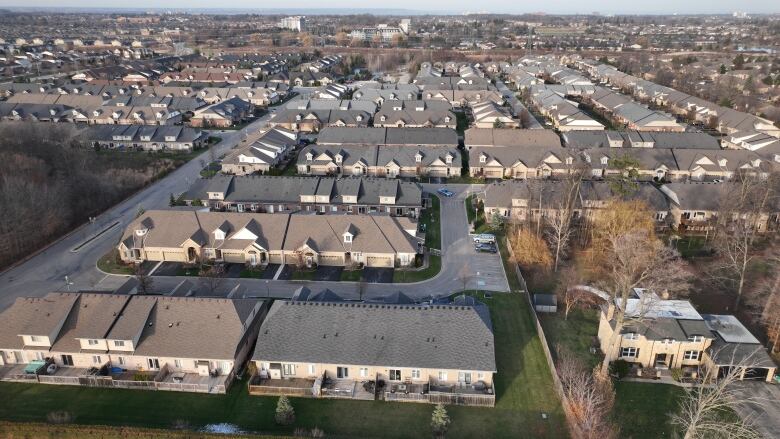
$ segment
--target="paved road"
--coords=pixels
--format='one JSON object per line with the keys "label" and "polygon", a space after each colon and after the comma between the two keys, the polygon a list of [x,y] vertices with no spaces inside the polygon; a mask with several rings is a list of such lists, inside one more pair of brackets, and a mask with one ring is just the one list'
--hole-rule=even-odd
{"label": "paved road", "polygon": [[[490,291],[509,291],[509,287],[499,254],[478,253],[474,251],[472,240],[468,233],[468,224],[464,201],[468,194],[482,190],[481,185],[447,185],[456,194],[453,198],[441,198],[441,216],[443,224],[441,241],[444,251],[442,257],[442,269],[435,278],[415,283],[397,284],[386,284],[378,283],[366,284],[362,295],[363,299],[379,297],[400,291],[414,299],[430,297],[446,296],[464,289],[462,273],[466,273],[466,288]],[[315,291],[327,288],[346,298],[355,299],[360,298],[359,284],[351,282],[274,280],[256,279],[223,279],[214,291],[198,278],[189,278],[199,290],[199,294],[210,295],[224,295],[239,287],[233,297],[272,297],[279,298],[290,297],[296,289],[305,286]],[[183,277],[154,275],[154,290],[169,291],[183,280]],[[441,185],[423,184],[424,191],[433,192]]]}
{"label": "paved road", "polygon": [[759,382],[744,381],[737,384],[740,386],[739,392],[757,401],[739,406],[738,411],[743,418],[750,420],[766,439],[780,438],[780,386]]}
{"label": "paved road", "polygon": [[[71,290],[88,289],[93,288],[107,276],[95,268],[95,262],[117,243],[125,226],[133,219],[140,206],[147,210],[168,207],[170,193],[178,194],[186,190],[193,181],[198,178],[201,168],[200,159],[208,160],[210,154],[207,150],[201,156],[190,161],[162,179],[108,210],[98,217],[94,224],[85,225],[73,233],[27,261],[0,274],[0,311],[11,305],[17,296],[41,296],[56,290],[66,290],[65,275],[69,278]],[[264,126],[271,116],[267,114],[244,129],[218,134],[224,140],[215,146],[217,155],[221,155],[242,141],[245,136],[245,131],[252,132]],[[117,222],[118,224],[81,248],[78,252],[70,251],[88,239]],[[116,283],[121,283],[121,279],[116,279]]]}
{"label": "paved road", "polygon": [[[116,288],[126,280],[126,276],[106,275],[95,268],[96,261],[116,245],[125,226],[134,219],[140,206],[147,210],[167,207],[171,193],[177,194],[186,190],[191,182],[199,176],[200,160],[195,158],[166,177],[100,215],[95,223],[85,226],[24,263],[0,274],[0,310],[4,309],[20,296],[42,296],[51,291],[105,289]],[[412,298],[448,295],[463,289],[463,276],[465,272],[467,288],[495,291],[509,291],[508,284],[499,255],[475,252],[469,235],[464,200],[469,193],[483,190],[480,185],[447,185],[456,194],[453,198],[441,198],[442,240],[442,269],[435,278],[412,284],[368,284],[363,293],[363,298],[378,297],[401,290]],[[316,291],[326,287],[349,298],[359,298],[359,284],[327,281],[310,282],[252,279],[224,279],[214,293],[225,294],[237,287],[236,296],[258,296],[289,297],[298,288],[305,285]],[[221,134],[223,141],[216,147],[219,155],[244,140],[246,130],[251,132],[263,126],[270,116],[266,116],[243,130]],[[168,292],[185,278],[172,276],[155,276],[153,289]],[[426,185],[423,190],[433,193],[440,185]],[[189,279],[201,288],[204,283],[198,277]],[[206,152],[202,157],[207,158],[210,153]],[[72,250],[81,245],[77,253]],[[67,275],[69,283],[64,282]]]}

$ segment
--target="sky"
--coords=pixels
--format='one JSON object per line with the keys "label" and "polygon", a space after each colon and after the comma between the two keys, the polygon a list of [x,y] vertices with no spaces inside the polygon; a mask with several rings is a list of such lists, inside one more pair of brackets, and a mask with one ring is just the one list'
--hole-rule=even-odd
{"label": "sky", "polygon": [[[780,2],[773,0],[690,0],[686,1],[674,0],[633,1],[619,0],[549,0],[542,2],[531,1],[523,2],[507,0],[395,0],[381,6],[388,8],[447,13],[480,12],[507,13],[544,12],[554,14],[599,12],[603,14],[693,14],[730,13],[736,11],[744,11],[750,13],[780,13]],[[247,8],[268,10],[278,8],[303,9],[295,13],[305,13],[305,9],[315,9],[336,8],[364,12],[373,3],[368,3],[363,0],[333,0],[324,2],[316,0],[288,0],[282,3],[267,0],[263,1],[251,0],[231,0],[227,2],[215,2],[211,0],[168,0],[164,3],[157,0],[136,0],[129,2],[125,0],[35,0],[26,3],[19,0],[0,0],[0,7],[14,6],[21,7],[42,7],[51,8],[66,7],[125,8],[131,7],[140,8]],[[287,12],[279,9],[278,13]]]}

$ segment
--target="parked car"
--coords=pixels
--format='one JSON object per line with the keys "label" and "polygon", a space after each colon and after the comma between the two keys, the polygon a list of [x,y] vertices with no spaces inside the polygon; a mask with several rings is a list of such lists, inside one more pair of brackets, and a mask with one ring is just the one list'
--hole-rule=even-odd
{"label": "parked car", "polygon": [[473,237],[473,240],[475,244],[483,244],[481,243],[495,244],[496,240],[495,236],[491,234],[478,234]]}
{"label": "parked car", "polygon": [[452,197],[455,195],[454,192],[451,191],[445,188],[441,188],[437,190],[438,191],[436,192],[445,197]]}
{"label": "parked car", "polygon": [[497,249],[494,244],[483,243],[479,244],[475,244],[475,251],[480,252],[497,253]]}

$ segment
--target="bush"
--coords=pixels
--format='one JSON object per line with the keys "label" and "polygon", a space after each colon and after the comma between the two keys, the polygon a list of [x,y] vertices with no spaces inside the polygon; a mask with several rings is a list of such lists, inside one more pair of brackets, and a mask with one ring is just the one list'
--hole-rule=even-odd
{"label": "bush", "polygon": [[682,369],[676,368],[678,369],[671,369],[671,375],[674,380],[679,382],[682,381],[683,374]]}
{"label": "bush", "polygon": [[610,364],[610,374],[617,376],[618,379],[621,379],[627,376],[629,371],[631,367],[631,364],[624,360],[620,359],[615,361]]}
{"label": "bush", "polygon": [[71,413],[63,410],[64,411],[55,411],[47,413],[47,422],[54,424],[67,424],[73,422],[73,417]]}

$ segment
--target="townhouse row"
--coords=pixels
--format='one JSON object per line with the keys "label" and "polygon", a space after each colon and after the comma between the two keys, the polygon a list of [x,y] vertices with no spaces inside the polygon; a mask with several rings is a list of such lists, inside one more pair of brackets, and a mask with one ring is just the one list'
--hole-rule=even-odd
{"label": "townhouse row", "polygon": [[493,375],[497,372],[492,325],[487,307],[479,303],[466,306],[457,304],[425,305],[345,302],[341,300],[319,300],[314,296],[299,295],[300,299],[270,302],[256,299],[226,299],[86,293],[52,293],[42,298],[20,298],[0,316],[0,380],[50,384],[216,393],[225,393],[238,373],[248,362],[250,395],[286,395],[302,397],[421,402],[486,406],[495,406]]}

